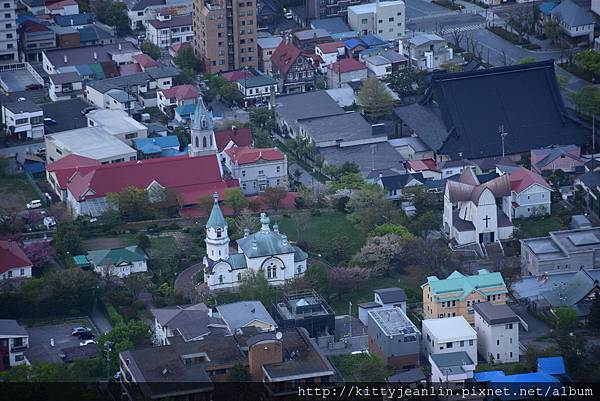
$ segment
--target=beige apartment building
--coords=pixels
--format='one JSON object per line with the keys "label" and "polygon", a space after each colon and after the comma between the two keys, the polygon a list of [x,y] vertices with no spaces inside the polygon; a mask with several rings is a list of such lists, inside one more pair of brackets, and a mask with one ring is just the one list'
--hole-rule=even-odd
{"label": "beige apartment building", "polygon": [[481,302],[490,302],[491,304],[502,305],[506,303],[506,296],[508,292],[505,282],[499,272],[490,272],[485,269],[481,269],[475,275],[467,276],[455,270],[447,279],[440,279],[435,276],[427,277],[427,283],[422,285],[423,295],[423,310],[425,319],[433,319],[450,317],[463,316],[470,324],[474,324],[474,305]]}
{"label": "beige apartment building", "polygon": [[256,38],[257,21],[256,17],[257,9],[256,0],[193,0],[193,18],[194,46],[195,54],[202,60],[206,72],[211,73],[240,69],[246,67],[258,68],[258,62]]}

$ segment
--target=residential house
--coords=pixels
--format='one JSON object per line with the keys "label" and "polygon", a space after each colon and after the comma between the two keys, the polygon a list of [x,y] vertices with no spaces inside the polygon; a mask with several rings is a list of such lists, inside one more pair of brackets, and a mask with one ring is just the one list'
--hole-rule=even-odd
{"label": "residential house", "polygon": [[302,52],[302,51],[287,39],[284,39],[273,53],[271,58],[272,70],[271,75],[278,80],[278,91],[281,93],[295,93],[308,91],[314,88],[315,82],[315,68],[306,56]]}
{"label": "residential house", "polygon": [[582,268],[571,276],[565,277],[553,286],[548,284],[549,279],[547,274],[543,276],[543,287],[538,297],[532,300],[530,304],[530,308],[539,312],[557,311],[556,309],[565,307],[573,309],[577,314],[580,319],[587,319],[590,314],[593,302],[600,289],[600,281],[597,275],[598,271],[589,271]]}
{"label": "residential house", "polygon": [[43,58],[43,70],[50,74],[73,71],[73,68],[78,69],[80,65],[101,64],[102,68],[98,71],[94,71],[98,80],[106,78],[104,68],[115,67],[124,64],[133,63],[133,56],[141,54],[141,50],[131,42],[126,41],[114,44],[106,45],[101,45],[44,50],[42,54]]}
{"label": "residential house", "polygon": [[323,60],[320,64],[320,72],[325,73],[329,65],[336,62],[339,58],[344,57],[346,53],[345,44],[339,41],[335,42],[322,43],[318,44],[315,48],[315,54]]}
{"label": "residential house", "polygon": [[172,45],[180,43],[188,43],[193,42],[192,21],[192,15],[172,15],[168,12],[159,12],[155,20],[147,21],[146,30],[146,40],[161,48],[165,49]]}
{"label": "residential house", "polygon": [[46,165],[46,179],[59,199],[64,202],[67,196],[67,185],[75,172],[80,172],[84,174],[92,170],[101,165],[101,163],[97,160],[75,154],[70,154]]}
{"label": "residential house", "polygon": [[533,216],[547,215],[551,213],[551,198],[552,188],[541,175],[522,167],[520,167],[509,174],[510,185],[511,189],[512,218],[525,218]]}
{"label": "residential house", "polygon": [[273,53],[283,40],[282,36],[270,36],[266,37],[257,38],[258,60],[259,58],[258,67],[259,70],[266,74],[272,74],[272,67],[271,58]]}
{"label": "residential house", "polygon": [[291,278],[301,276],[305,273],[307,265],[307,254],[299,248],[289,243],[286,235],[279,232],[279,227],[275,224],[271,230],[269,218],[262,212],[261,217],[261,230],[251,234],[247,229],[243,237],[237,240],[238,250],[234,253],[230,253],[227,224],[218,204],[218,195],[215,194],[215,202],[206,226],[207,235],[205,241],[207,245],[207,255],[204,259],[204,282],[212,289],[231,289],[239,286],[244,273],[252,270],[264,274],[271,285],[281,285]]}
{"label": "residential house", "polygon": [[168,10],[175,15],[186,15],[192,12],[192,0],[140,0],[127,3],[127,13],[130,25],[132,31],[139,31],[145,29],[149,21],[156,19],[157,15],[163,10]]}
{"label": "residential house", "polygon": [[422,159],[420,160],[408,160],[404,163],[406,170],[409,174],[420,174],[426,179],[431,179],[436,180],[441,179],[441,172],[434,159]]}
{"label": "residential house", "polygon": [[508,290],[500,272],[490,272],[485,269],[480,269],[476,274],[466,276],[456,270],[445,279],[439,279],[435,276],[428,277],[427,282],[421,286],[423,290],[423,312],[426,319],[438,319],[460,316],[464,317],[470,324],[474,322],[474,307],[476,303],[489,301],[493,304],[505,304]]}
{"label": "residential house", "polygon": [[531,394],[535,393],[541,384],[547,388],[548,394],[559,394],[564,385],[560,381],[567,378],[563,357],[537,358],[537,371],[532,373],[520,373],[508,375],[503,370],[488,371],[478,372],[473,375],[474,380],[479,386],[484,386],[491,391],[497,392],[501,391],[507,394],[514,394],[509,398],[523,400],[530,398],[527,394]]}
{"label": "residential house", "polygon": [[581,147],[574,145],[565,145],[563,146],[551,146],[539,149],[532,149],[530,154],[531,166],[531,170],[539,174],[552,173],[557,170],[561,170],[566,173],[583,172],[586,160],[581,157]]}
{"label": "residential house", "polygon": [[374,300],[370,302],[358,304],[358,313],[359,319],[367,327],[369,323],[369,316],[368,314],[371,310],[387,308],[400,308],[406,314],[406,302],[407,298],[405,292],[401,288],[395,287],[388,288],[379,289],[373,290],[374,296]]}
{"label": "residential house", "polygon": [[[380,76],[399,71],[406,68],[408,65],[408,58],[401,54],[393,50],[386,47],[373,47],[375,48],[366,49],[358,54],[359,61],[366,63],[370,58],[378,56],[383,59],[376,59],[371,60],[372,67],[368,67],[372,71],[374,75]],[[378,65],[385,65],[383,64],[391,66],[391,71],[384,71],[380,66],[378,71],[375,67]]]}
{"label": "residential house", "polygon": [[405,32],[405,3],[401,0],[396,1],[387,1],[357,5],[348,7],[348,23],[352,30],[356,31],[364,35],[369,34],[375,34],[387,41],[392,41],[404,36]]}
{"label": "residential house", "polygon": [[78,72],[66,72],[62,73],[49,75],[49,96],[52,101],[57,101],[70,99],[84,96],[83,81]]}
{"label": "residential house", "polygon": [[511,363],[519,361],[519,327],[520,319],[512,309],[507,305],[497,305],[487,302],[477,303],[474,307],[475,316],[474,325],[478,338],[478,351],[485,358],[488,363]]}
{"label": "residential house", "polygon": [[308,29],[294,32],[292,36],[292,43],[297,47],[303,51],[313,51],[318,44],[331,42],[333,41],[329,33],[322,29]]}
{"label": "residential house", "polygon": [[165,136],[161,136],[149,138],[138,138],[133,140],[134,144],[134,148],[138,150],[138,158],[139,160],[156,157],[174,156],[181,155],[179,139],[176,135],[167,135]]}
{"label": "residential house", "polygon": [[63,27],[71,26],[77,28],[89,25],[94,24],[95,20],[94,14],[89,12],[85,12],[81,13],[77,13],[62,15],[54,15],[52,19],[56,25]]}
{"label": "residential house", "polygon": [[508,175],[503,175],[486,182],[482,183],[471,169],[464,169],[458,180],[446,180],[444,196],[443,229],[450,240],[455,242],[459,245],[472,244],[487,244],[510,238],[513,234],[511,192],[511,185]]}
{"label": "residential house", "polygon": [[373,75],[379,79],[383,79],[392,73],[392,63],[386,58],[379,55],[375,55],[365,58],[365,64],[368,69],[370,74]]}
{"label": "residential house", "polygon": [[79,12],[79,8],[78,3],[74,0],[58,0],[60,1],[49,3],[51,2],[46,2],[46,12],[51,15],[61,15],[59,16],[78,14]]}
{"label": "residential house", "polygon": [[231,333],[238,333],[242,328],[253,327],[259,332],[271,332],[277,330],[277,324],[260,301],[241,301],[233,303],[219,305],[216,307],[220,317],[229,329]]}
{"label": "residential house", "polygon": [[19,36],[19,45],[24,56],[24,60],[30,63],[38,63],[42,61],[42,52],[47,49],[52,49],[56,47],[56,35],[53,30],[49,28],[48,23],[40,19],[33,17],[20,21],[18,30]]}
{"label": "residential house", "polygon": [[198,304],[186,305],[169,306],[161,308],[154,308],[149,310],[154,318],[153,337],[153,343],[160,346],[169,345],[178,341],[188,342],[193,341],[200,341],[209,336],[228,335],[229,331],[223,320],[213,315],[212,310],[203,303],[196,303]]}
{"label": "residential house", "polygon": [[368,73],[367,67],[362,63],[352,58],[340,58],[339,60],[328,65],[327,70],[327,88],[341,88],[344,83],[349,82],[366,80]]}
{"label": "residential house", "polygon": [[324,299],[314,290],[308,289],[309,290],[287,291],[280,300],[279,298],[272,307],[273,315],[278,325],[281,329],[297,327],[301,327],[306,330],[310,337],[315,338],[333,336],[335,333],[335,313]]}
{"label": "residential house", "polygon": [[328,17],[323,19],[315,19],[311,20],[309,25],[311,29],[323,29],[328,32],[332,35],[347,33],[351,30],[345,21],[345,18],[339,17]]}
{"label": "residential house", "polygon": [[589,269],[600,268],[600,262],[595,255],[600,251],[600,227],[594,227],[569,230],[551,231],[547,237],[540,237],[521,239],[521,263],[523,275],[539,276],[547,274],[561,273],[569,271],[576,271],[582,268]]}
{"label": "residential house", "polygon": [[19,245],[11,240],[7,241],[0,241],[0,273],[2,276],[2,280],[5,280],[15,278],[32,278],[32,272],[33,264]]}
{"label": "residential house", "polygon": [[88,127],[102,127],[104,131],[108,133],[114,137],[131,146],[133,145],[136,138],[146,138],[148,135],[148,128],[143,124],[139,122],[130,116],[124,111],[120,110],[100,109],[89,111],[86,115]]}
{"label": "residential house", "polygon": [[454,57],[453,50],[449,47],[446,39],[438,35],[431,33],[419,33],[409,38],[402,38],[401,43],[403,54],[408,58],[411,65],[418,69],[432,71],[440,68],[440,66],[451,62]]}
{"label": "residential house", "polygon": [[374,181],[387,192],[387,198],[395,201],[399,200],[404,196],[403,191],[407,188],[423,185],[426,180],[421,173],[413,174],[404,172],[400,173],[392,171],[391,173],[383,174],[377,179]]}
{"label": "residential house", "polygon": [[36,104],[29,100],[22,100],[22,101],[2,103],[2,122],[6,130],[9,135],[16,135],[21,139],[39,139],[44,137],[44,114],[42,109]]}
{"label": "residential house", "polygon": [[223,155],[225,159],[224,165],[231,173],[233,177],[239,180],[242,191],[247,195],[253,195],[264,191],[268,188],[274,187],[287,188],[287,156],[282,152],[276,148],[252,148],[245,146],[240,147],[233,147],[224,151]]}
{"label": "residential house", "polygon": [[421,334],[417,327],[412,322],[401,308],[397,307],[385,307],[381,309],[372,310],[368,312],[369,319],[368,330],[368,344],[370,353],[376,355],[388,365],[393,366],[398,369],[410,369],[420,365]]}
{"label": "residential house", "polygon": [[595,21],[585,8],[577,4],[571,0],[564,0],[552,8],[551,15],[552,19],[557,22],[562,32],[567,36],[571,38],[582,38],[588,43],[592,44],[594,36],[594,27]]}
{"label": "residential house", "polygon": [[345,39],[344,42],[350,56],[354,58],[358,58],[359,54],[363,51],[367,49],[369,47],[359,38],[358,38],[352,37],[354,38]]}
{"label": "residential house", "polygon": [[[432,76],[431,89],[425,99],[419,103],[395,108],[395,112],[409,131],[420,137],[436,153],[436,160],[467,158],[475,162],[479,159],[525,153],[535,149],[552,145],[581,145],[588,142],[589,130],[568,116],[561,98],[552,61],[458,73],[436,74]],[[502,126],[511,127],[510,134],[503,136],[498,134]]]}
{"label": "residential house", "polygon": [[0,364],[3,368],[16,366],[26,364],[27,362],[24,352],[29,348],[29,335],[26,329],[15,320],[9,319],[0,319],[0,355],[2,358]]}
{"label": "residential house", "polygon": [[197,101],[200,94],[199,90],[193,85],[186,84],[184,85],[179,85],[157,91],[157,104],[159,109],[166,114],[170,112],[173,108],[183,106],[187,104],[196,104]]}
{"label": "residential house", "polygon": [[257,0],[257,25],[259,29],[264,28],[270,28],[276,25],[276,21],[280,15],[279,7],[271,0]]}
{"label": "residential house", "polygon": [[459,177],[465,169],[472,169],[475,173],[477,166],[468,159],[461,159],[459,160],[449,160],[438,163],[438,165],[442,173],[441,178],[443,179],[458,175]]}
{"label": "residential house", "polygon": [[245,105],[251,104],[255,105],[263,103],[268,103],[274,96],[279,94],[278,89],[278,81],[266,75],[257,75],[251,77],[243,78],[236,81],[238,90],[242,93]]}
{"label": "residential house", "polygon": [[[403,158],[407,160],[415,160],[430,159],[434,157],[430,148],[417,136],[412,136],[408,137],[404,137],[392,139],[388,139],[388,141]],[[442,170],[442,176],[444,176],[444,171],[441,162],[439,165]]]}
{"label": "residential house", "polygon": [[471,381],[473,378],[475,369],[477,364],[466,351],[457,351],[453,352],[436,354],[431,354],[428,358],[431,365],[431,383],[463,383],[466,381]]}
{"label": "residential house", "polygon": [[149,258],[142,248],[138,246],[130,246],[126,247],[88,251],[85,255],[73,256],[77,263],[81,263],[81,259],[85,259],[93,271],[103,276],[116,276],[122,278],[130,275],[134,273],[148,272],[147,263]]}
{"label": "residential house", "polygon": [[433,355],[453,353],[462,351],[466,353],[474,364],[477,365],[477,334],[469,322],[462,316],[451,317],[432,319],[424,319],[422,322],[422,335],[427,355]]}
{"label": "residential house", "polygon": [[588,212],[600,213],[600,200],[598,195],[600,192],[600,171],[598,171],[596,167],[597,161],[591,160],[586,163],[586,168],[591,170],[582,175],[574,179],[574,188],[583,195]]}
{"label": "residential house", "polygon": [[214,131],[215,139],[220,160],[222,164],[226,164],[226,156],[223,152],[228,149],[235,147],[252,147],[253,141],[252,132],[250,128],[239,128],[233,125],[230,129],[218,131]]}

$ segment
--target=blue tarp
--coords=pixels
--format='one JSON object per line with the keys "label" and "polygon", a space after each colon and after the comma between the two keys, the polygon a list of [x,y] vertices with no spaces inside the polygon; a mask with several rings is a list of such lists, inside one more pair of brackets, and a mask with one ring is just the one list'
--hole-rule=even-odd
{"label": "blue tarp", "polygon": [[537,363],[537,368],[538,372],[542,372],[551,375],[566,375],[566,370],[564,362],[563,357],[559,356],[557,357],[550,357],[538,358]]}
{"label": "blue tarp", "polygon": [[29,174],[32,175],[41,174],[45,172],[45,163],[27,163],[23,165],[23,169]]}
{"label": "blue tarp", "polygon": [[354,39],[345,40],[344,42],[346,46],[349,50],[352,50],[357,47],[360,46],[366,47],[366,44],[359,39],[353,38]]}

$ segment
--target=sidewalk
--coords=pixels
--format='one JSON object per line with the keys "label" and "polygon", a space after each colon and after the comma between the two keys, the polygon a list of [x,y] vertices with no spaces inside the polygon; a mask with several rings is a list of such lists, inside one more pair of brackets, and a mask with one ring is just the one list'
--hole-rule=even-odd
{"label": "sidewalk", "polygon": [[109,333],[112,329],[112,325],[105,316],[100,310],[96,304],[90,316],[91,320],[101,333]]}

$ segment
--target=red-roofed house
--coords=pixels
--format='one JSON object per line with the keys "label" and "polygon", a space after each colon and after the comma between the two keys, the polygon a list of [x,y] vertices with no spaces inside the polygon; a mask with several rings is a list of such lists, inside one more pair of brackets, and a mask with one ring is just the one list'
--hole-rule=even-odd
{"label": "red-roofed house", "polygon": [[170,46],[169,49],[169,53],[172,58],[174,58],[178,56],[180,51],[185,48],[192,48],[192,44],[188,42],[184,42],[186,43],[176,43]]}
{"label": "red-roofed house", "polygon": [[79,8],[78,3],[74,0],[64,0],[56,2],[51,3],[46,1],[46,9],[48,14],[55,15],[70,15],[79,14]]}
{"label": "red-roofed house", "polygon": [[251,147],[253,143],[252,133],[250,128],[238,128],[234,126],[231,129],[218,131],[214,132],[219,157],[222,163],[226,163],[226,156],[222,153],[226,150],[235,147],[243,147],[241,146]]}
{"label": "red-roofed house", "polygon": [[321,57],[323,61],[321,65],[322,71],[320,72],[325,73],[327,66],[337,61],[339,57],[344,57],[346,53],[345,44],[342,42],[329,42],[316,45],[315,50],[315,54]]}
{"label": "red-roofed house", "polygon": [[339,60],[329,65],[327,71],[327,76],[328,88],[339,88],[344,83],[348,82],[366,80],[368,73],[367,67],[362,63],[352,58],[340,58]]}
{"label": "red-roofed house", "polygon": [[287,159],[285,154],[275,148],[251,148],[246,146],[228,148],[224,152],[226,161],[224,166],[231,171],[233,177],[239,180],[240,186],[246,195],[252,195],[263,191],[269,187],[282,187],[287,189]]}
{"label": "red-roofed house", "polygon": [[100,161],[75,154],[70,154],[56,161],[51,163],[46,166],[46,179],[51,186],[58,197],[64,201],[66,198],[67,192],[67,185],[73,175],[77,172],[84,173],[84,174],[96,168],[101,165]]}
{"label": "red-roofed house", "polygon": [[157,105],[162,112],[166,114],[170,109],[189,104],[195,104],[200,94],[199,90],[193,85],[187,84],[183,85],[174,86],[168,89],[164,89],[157,92]]}
{"label": "red-roofed house", "polygon": [[235,82],[241,79],[253,77],[254,75],[251,71],[247,70],[235,70],[233,71],[225,72],[220,75],[227,81],[230,82]]}
{"label": "red-roofed house", "polygon": [[79,171],[74,174],[67,183],[67,204],[74,216],[83,215],[97,216],[103,213],[107,208],[106,198],[107,194],[120,192],[127,187],[132,186],[146,190],[151,202],[158,203],[164,199],[164,189],[171,189],[180,195],[181,202],[184,207],[195,206],[199,198],[216,192],[223,195],[227,188],[239,185],[237,180],[230,182],[223,180],[221,167],[216,155],[191,157],[187,156],[170,157],[101,165],[86,172]]}
{"label": "red-roofed house", "polygon": [[136,55],[132,57],[133,59],[134,64],[140,65],[139,66],[141,70],[141,71],[145,71],[147,68],[158,67],[159,63],[153,59],[153,58],[148,55],[144,53]]}
{"label": "red-roofed house", "polygon": [[405,162],[405,167],[408,173],[413,174],[417,173],[421,173],[424,178],[439,179],[441,178],[441,172],[434,159],[424,159],[422,160],[409,160]]}
{"label": "red-roofed house", "polygon": [[280,93],[295,93],[304,92],[313,88],[315,83],[315,68],[307,56],[303,54],[300,49],[295,46],[287,38],[278,46],[271,57],[272,69],[272,77],[278,80],[279,90]]}
{"label": "red-roofed house", "polygon": [[542,176],[525,168],[521,167],[513,171],[509,176],[511,191],[512,213],[512,218],[526,218],[535,215],[545,215],[551,213],[551,187]]}
{"label": "red-roofed house", "polygon": [[32,270],[33,264],[20,247],[13,241],[0,241],[0,274],[3,280],[14,278],[32,278]]}

